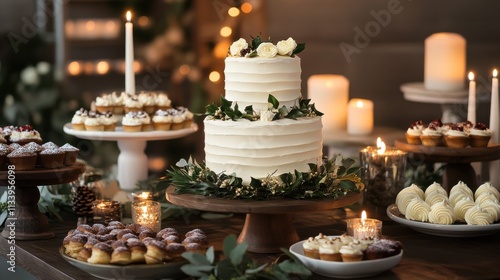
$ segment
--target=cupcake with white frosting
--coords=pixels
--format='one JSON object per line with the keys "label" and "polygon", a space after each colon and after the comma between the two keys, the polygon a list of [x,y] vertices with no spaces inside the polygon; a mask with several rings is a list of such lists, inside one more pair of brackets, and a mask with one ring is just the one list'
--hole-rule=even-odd
{"label": "cupcake with white frosting", "polygon": [[141,111],[143,109],[143,105],[142,104],[139,100],[137,96],[133,95],[135,96],[128,96],[124,102],[124,109],[125,113]]}
{"label": "cupcake with white frosting", "polygon": [[104,126],[104,131],[115,131],[117,120],[111,111],[109,111],[102,113],[99,117],[101,122]]}
{"label": "cupcake with white frosting", "polygon": [[444,142],[447,147],[454,148],[463,148],[469,145],[469,137],[462,126],[454,125],[445,133],[444,138]]}
{"label": "cupcake with white frosting", "polygon": [[158,93],[155,98],[155,106],[156,104],[155,110],[166,110],[171,108],[171,101],[166,93]]}
{"label": "cupcake with white frosting", "polygon": [[138,132],[142,131],[142,120],[138,118],[137,113],[138,112],[130,112],[126,114],[125,115],[122,120],[122,124],[124,131],[129,132]]}
{"label": "cupcake with white frosting", "polygon": [[471,147],[486,147],[491,138],[491,131],[487,128],[485,124],[478,122],[474,127],[470,129],[469,133],[470,143]]}
{"label": "cupcake with white frosting", "polygon": [[139,103],[140,101],[143,107],[142,110],[146,112],[148,114],[152,114],[155,112],[156,104],[156,93],[152,92],[147,92],[143,91],[139,93],[138,97]]}
{"label": "cupcake with white frosting", "polygon": [[108,111],[112,111],[113,109],[113,104],[111,98],[106,94],[102,96],[96,98],[95,103],[95,107],[97,112],[102,113],[104,113]]}
{"label": "cupcake with white frosting", "polygon": [[85,121],[88,115],[88,111],[83,108],[79,108],[81,109],[77,110],[72,118],[71,122],[72,124],[72,128],[76,130],[86,130],[85,125]]}
{"label": "cupcake with white frosting", "polygon": [[165,110],[157,110],[155,114],[152,119],[153,125],[155,130],[159,130],[166,131],[170,130],[173,120],[171,115]]}
{"label": "cupcake with white frosting", "polygon": [[442,136],[443,136],[441,128],[442,124],[441,120],[437,119],[429,124],[424,130],[423,128],[420,138],[421,141],[424,146],[433,146],[433,147],[442,145]]}
{"label": "cupcake with white frosting", "polygon": [[411,124],[407,130],[405,134],[407,142],[410,144],[415,145],[420,145],[421,143],[420,137],[422,134],[422,132],[425,127],[424,122],[420,120]]}
{"label": "cupcake with white frosting", "polygon": [[85,121],[85,127],[87,131],[104,131],[104,124],[102,124],[100,117],[100,116],[101,115],[94,111],[89,111],[88,115]]}
{"label": "cupcake with white frosting", "polygon": [[363,258],[364,253],[363,253],[361,245],[359,241],[355,240],[348,244],[349,245],[344,245],[339,249],[342,259],[343,262],[350,262],[361,261]]}

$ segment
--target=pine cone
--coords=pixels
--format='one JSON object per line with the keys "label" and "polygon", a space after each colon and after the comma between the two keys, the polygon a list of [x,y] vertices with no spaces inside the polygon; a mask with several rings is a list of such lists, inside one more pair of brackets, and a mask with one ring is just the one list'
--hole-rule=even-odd
{"label": "pine cone", "polygon": [[85,185],[81,186],[77,186],[72,189],[72,203],[73,207],[72,208],[74,213],[78,216],[91,217],[92,215],[92,203],[95,199],[95,193],[93,189]]}

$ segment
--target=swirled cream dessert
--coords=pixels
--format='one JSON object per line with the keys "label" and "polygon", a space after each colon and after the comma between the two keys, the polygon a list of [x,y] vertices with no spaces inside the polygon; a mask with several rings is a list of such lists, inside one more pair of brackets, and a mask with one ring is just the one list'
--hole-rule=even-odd
{"label": "swirled cream dessert", "polygon": [[446,225],[450,225],[454,223],[456,219],[452,207],[445,201],[441,201],[431,206],[431,210],[429,213],[429,221],[430,223]]}
{"label": "swirled cream dessert", "polygon": [[432,206],[437,203],[444,201],[448,203],[448,196],[435,190],[435,191],[430,192],[426,195],[425,200],[425,202],[431,206]]}
{"label": "swirled cream dessert", "polygon": [[423,129],[425,128],[425,123],[424,125],[423,121],[419,120],[411,124],[407,130],[405,135],[408,143],[414,145],[420,145],[421,143],[420,137],[422,134]]}
{"label": "swirled cream dessert", "polygon": [[478,204],[468,210],[465,215],[465,220],[468,225],[488,225],[493,223],[494,222],[493,218],[490,214],[490,213],[481,208]]}
{"label": "swirled cream dessert", "polygon": [[481,208],[487,212],[493,217],[493,221],[498,221],[500,218],[500,204],[496,202],[492,201],[484,201],[480,206]]}
{"label": "swirled cream dessert", "polygon": [[469,133],[470,143],[471,147],[486,147],[491,138],[491,131],[487,128],[485,124],[478,122],[474,127],[470,129]]}
{"label": "swirled cream dessert", "polygon": [[400,213],[404,215],[406,214],[406,209],[408,205],[413,198],[420,198],[417,193],[411,192],[401,192],[403,191],[399,192],[396,198],[396,204]]}
{"label": "swirled cream dessert", "polygon": [[442,186],[442,185],[436,182],[434,182],[426,188],[425,193],[426,196],[430,193],[435,191],[442,194],[447,195],[448,195],[446,191]]}
{"label": "swirled cream dessert", "polygon": [[459,181],[458,183],[451,188],[450,193],[450,197],[454,192],[459,191],[464,192],[470,196],[473,197],[473,193],[471,189],[462,181]]}
{"label": "swirled cream dessert", "polygon": [[465,215],[467,211],[471,208],[475,206],[475,204],[473,200],[469,197],[465,197],[456,202],[456,203],[453,208],[453,211],[455,216],[457,220],[461,222],[465,222]]}
{"label": "swirled cream dessert", "polygon": [[457,203],[459,201],[466,198],[471,198],[469,199],[474,200],[473,196],[472,196],[468,193],[460,191],[456,191],[456,192],[451,193],[449,197],[449,201],[452,206],[455,206]]}
{"label": "swirled cream dessert", "polygon": [[427,222],[428,220],[428,215],[431,209],[431,208],[426,202],[419,198],[413,198],[409,203],[406,209],[406,213],[405,215],[406,219],[411,220],[423,222]]}
{"label": "swirled cream dessert", "polygon": [[444,142],[447,147],[454,148],[463,148],[469,145],[469,138],[463,127],[457,125],[453,125],[444,135]]}
{"label": "swirled cream dessert", "polygon": [[474,197],[478,197],[484,192],[488,192],[493,194],[497,199],[498,200],[500,200],[500,192],[492,185],[488,182],[481,184],[476,190],[474,194]]}
{"label": "swirled cream dessert", "polygon": [[491,201],[497,203],[499,203],[499,201],[495,196],[493,193],[487,192],[483,192],[475,199],[475,203],[478,205],[482,205],[483,203],[487,201]]}

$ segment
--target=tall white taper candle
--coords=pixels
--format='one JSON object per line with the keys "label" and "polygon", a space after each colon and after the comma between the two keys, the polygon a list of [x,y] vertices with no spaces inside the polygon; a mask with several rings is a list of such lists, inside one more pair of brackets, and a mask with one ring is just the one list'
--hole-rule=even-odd
{"label": "tall white taper candle", "polygon": [[126,17],[127,21],[125,24],[125,92],[128,94],[135,94],[135,84],[134,63],[134,56],[133,33],[133,25],[131,21],[131,12],[127,10]]}
{"label": "tall white taper candle", "polygon": [[476,83],[474,80],[474,73],[470,71],[468,76],[470,81],[469,84],[469,92],[468,103],[467,120],[471,122],[475,125],[476,123]]}
{"label": "tall white taper candle", "polygon": [[[499,88],[497,74],[498,76],[498,72],[495,68],[493,72],[492,85],[491,99],[490,114],[490,119],[489,126],[491,133],[491,138],[490,142],[496,144],[500,142],[500,113]],[[490,183],[498,189],[500,189],[500,160],[498,160],[489,162],[489,179]]]}

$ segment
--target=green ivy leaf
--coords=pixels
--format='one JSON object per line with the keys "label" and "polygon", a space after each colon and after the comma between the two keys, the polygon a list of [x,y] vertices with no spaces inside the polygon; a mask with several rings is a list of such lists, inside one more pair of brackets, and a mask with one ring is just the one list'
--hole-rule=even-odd
{"label": "green ivy leaf", "polygon": [[233,103],[222,96],[221,97],[221,102],[220,100],[221,106],[222,108],[227,109],[225,108],[230,108],[232,104]]}
{"label": "green ivy leaf", "polygon": [[269,94],[268,99],[268,103],[272,104],[272,105],[274,109],[278,109],[279,105],[279,102],[273,95]]}
{"label": "green ivy leaf", "polygon": [[253,50],[256,50],[263,41],[261,37],[260,36],[260,35],[254,38],[253,36],[252,39],[251,45]]}
{"label": "green ivy leaf", "polygon": [[244,110],[245,112],[246,113],[250,115],[253,115],[254,112],[253,107],[252,105],[248,105],[250,106],[246,106]]}

